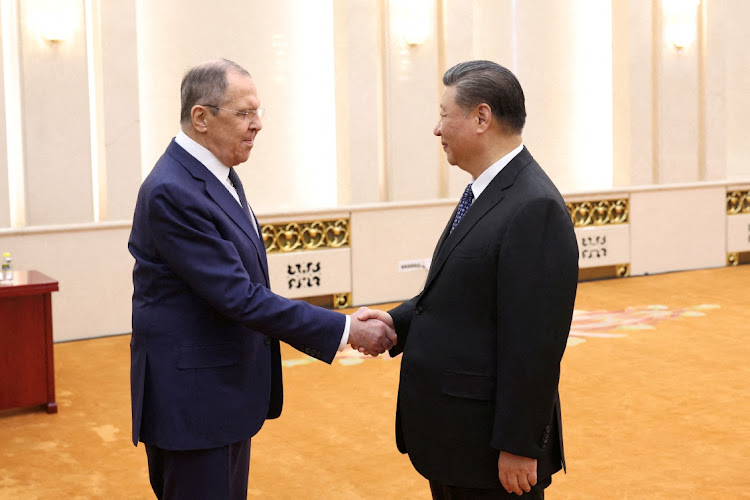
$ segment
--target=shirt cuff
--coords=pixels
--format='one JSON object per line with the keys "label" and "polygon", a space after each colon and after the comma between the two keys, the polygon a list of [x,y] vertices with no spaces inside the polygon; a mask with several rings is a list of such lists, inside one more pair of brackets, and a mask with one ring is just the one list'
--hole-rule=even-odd
{"label": "shirt cuff", "polygon": [[349,315],[345,315],[346,320],[345,327],[342,336],[340,344],[338,348],[339,352],[343,351],[348,343],[349,334],[350,328],[350,324],[351,320]]}

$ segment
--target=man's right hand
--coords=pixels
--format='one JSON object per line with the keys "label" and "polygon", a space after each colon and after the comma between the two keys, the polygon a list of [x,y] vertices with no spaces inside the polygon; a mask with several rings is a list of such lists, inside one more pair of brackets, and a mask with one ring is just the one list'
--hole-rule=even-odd
{"label": "man's right hand", "polygon": [[376,356],[392,348],[397,343],[397,338],[392,321],[388,324],[380,319],[368,319],[364,317],[360,319],[361,308],[358,312],[350,316],[349,344],[351,344],[352,348],[369,355]]}

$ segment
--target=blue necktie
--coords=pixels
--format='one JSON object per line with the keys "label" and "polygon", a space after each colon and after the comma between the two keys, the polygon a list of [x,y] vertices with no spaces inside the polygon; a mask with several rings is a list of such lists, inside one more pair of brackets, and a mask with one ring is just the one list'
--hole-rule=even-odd
{"label": "blue necktie", "polygon": [[474,198],[474,195],[472,189],[472,183],[469,183],[464,192],[460,200],[456,214],[451,228],[451,233],[455,229],[458,224],[470,207]]}

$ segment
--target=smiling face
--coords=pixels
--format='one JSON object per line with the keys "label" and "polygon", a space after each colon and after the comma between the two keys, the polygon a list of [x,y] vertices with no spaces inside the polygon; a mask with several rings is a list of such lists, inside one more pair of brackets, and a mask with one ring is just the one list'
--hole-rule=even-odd
{"label": "smiling face", "polygon": [[443,148],[446,153],[448,162],[452,165],[456,165],[465,170],[469,161],[474,154],[473,141],[475,125],[473,113],[459,106],[455,101],[456,87],[447,87],[441,100],[440,108],[440,118],[433,131],[436,136],[440,137]]}
{"label": "smiling face", "polygon": [[246,118],[226,109],[244,112],[260,108],[260,101],[257,94],[257,89],[251,77],[230,71],[227,74],[227,89],[225,93],[223,102],[215,104],[225,109],[214,109],[206,108],[205,119],[206,130],[204,136],[205,141],[204,146],[212,152],[225,166],[232,167],[247,161],[256,136],[262,127],[261,119],[256,113]]}

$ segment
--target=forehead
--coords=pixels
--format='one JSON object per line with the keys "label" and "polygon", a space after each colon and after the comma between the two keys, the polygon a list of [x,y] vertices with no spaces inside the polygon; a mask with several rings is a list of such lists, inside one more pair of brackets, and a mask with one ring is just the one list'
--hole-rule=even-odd
{"label": "forehead", "polygon": [[446,87],[446,88],[441,99],[441,107],[446,108],[450,107],[455,104],[455,97],[456,89],[454,86]]}
{"label": "forehead", "polygon": [[225,97],[228,101],[257,106],[259,102],[256,85],[251,77],[232,72],[227,73],[227,88],[225,93]]}

